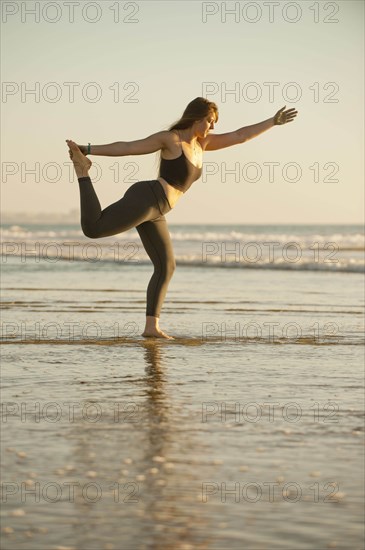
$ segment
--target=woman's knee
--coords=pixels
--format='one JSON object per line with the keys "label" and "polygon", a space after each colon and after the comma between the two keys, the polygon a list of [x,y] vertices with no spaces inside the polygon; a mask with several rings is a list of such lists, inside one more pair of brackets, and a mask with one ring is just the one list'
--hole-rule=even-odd
{"label": "woman's knee", "polygon": [[166,280],[172,279],[171,278],[176,268],[176,264],[175,259],[167,259],[163,264],[159,263],[156,265],[155,263],[155,274],[156,272]]}
{"label": "woman's knee", "polygon": [[166,276],[170,279],[173,275],[176,268],[176,262],[174,258],[170,259],[166,262]]}
{"label": "woman's knee", "polygon": [[82,222],[81,225],[82,230],[85,236],[91,238],[95,239],[101,237],[100,232],[97,227],[93,224]]}

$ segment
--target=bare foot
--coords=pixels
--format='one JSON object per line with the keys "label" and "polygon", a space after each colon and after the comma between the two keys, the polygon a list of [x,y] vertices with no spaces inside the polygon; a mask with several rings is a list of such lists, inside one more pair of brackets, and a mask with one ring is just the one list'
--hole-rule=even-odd
{"label": "bare foot", "polygon": [[141,336],[148,337],[153,337],[169,339],[173,339],[175,338],[168,335],[160,329],[159,324],[159,317],[155,316],[151,316],[147,315],[146,318],[146,323],[144,331]]}
{"label": "bare foot", "polygon": [[142,334],[142,336],[147,337],[155,337],[169,339],[174,339],[174,337],[168,335],[158,328],[151,328],[147,330],[145,330]]}
{"label": "bare foot", "polygon": [[74,165],[75,171],[78,178],[84,177],[88,177],[88,172],[92,164],[91,160],[84,155],[80,150],[76,143],[71,140],[65,140],[69,147],[69,155]]}

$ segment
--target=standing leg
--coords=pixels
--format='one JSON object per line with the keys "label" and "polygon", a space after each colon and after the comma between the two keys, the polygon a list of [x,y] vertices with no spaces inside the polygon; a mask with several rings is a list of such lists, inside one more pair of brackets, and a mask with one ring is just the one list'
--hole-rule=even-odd
{"label": "standing leg", "polygon": [[146,251],[154,266],[154,271],[147,288],[146,326],[142,336],[154,336],[174,339],[165,333],[159,328],[159,319],[162,306],[167,292],[168,286],[176,267],[172,243],[165,217],[161,215],[156,219],[144,222],[136,227]]}

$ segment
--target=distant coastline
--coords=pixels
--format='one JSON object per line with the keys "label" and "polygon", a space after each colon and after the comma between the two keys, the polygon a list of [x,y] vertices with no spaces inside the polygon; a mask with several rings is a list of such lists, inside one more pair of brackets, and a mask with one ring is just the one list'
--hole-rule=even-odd
{"label": "distant coastline", "polygon": [[65,225],[72,224],[80,224],[80,214],[78,209],[73,209],[67,212],[59,212],[55,213],[49,212],[43,212],[39,213],[33,212],[7,212],[1,213],[0,218],[1,224],[14,224],[19,225],[28,223],[29,224],[42,224],[40,225],[54,224],[58,225],[65,224]]}

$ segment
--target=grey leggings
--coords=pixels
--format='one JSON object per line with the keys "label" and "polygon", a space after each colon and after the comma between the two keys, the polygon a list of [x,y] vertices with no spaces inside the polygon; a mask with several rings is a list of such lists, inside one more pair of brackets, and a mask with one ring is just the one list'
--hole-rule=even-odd
{"label": "grey leggings", "polygon": [[152,180],[140,181],[129,187],[121,199],[102,210],[99,201],[89,177],[78,178],[80,191],[81,223],[82,230],[86,236],[95,239],[114,235],[136,227],[145,249],[154,266],[154,271],[147,288],[147,300],[146,315],[159,317],[168,286],[176,266],[171,239],[164,214],[172,210],[162,186],[158,180]]}

